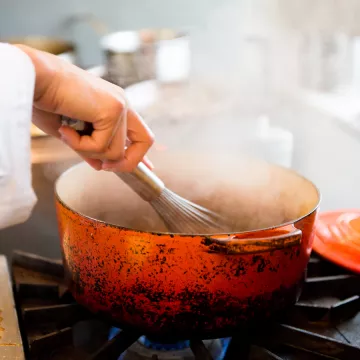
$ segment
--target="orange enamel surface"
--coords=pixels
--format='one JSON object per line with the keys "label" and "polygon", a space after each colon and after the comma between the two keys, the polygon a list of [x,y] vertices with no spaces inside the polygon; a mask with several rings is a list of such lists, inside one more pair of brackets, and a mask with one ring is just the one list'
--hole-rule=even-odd
{"label": "orange enamel surface", "polygon": [[[258,319],[262,319],[296,301],[299,289],[310,254],[314,233],[315,211],[294,225],[302,231],[301,244],[284,248],[253,253],[227,254],[212,248],[203,236],[185,236],[165,234],[153,234],[125,229],[87,218],[69,209],[58,200],[56,204],[63,255],[70,288],[77,301],[93,311],[102,315],[121,327],[131,327],[145,334],[188,338],[193,334],[202,335],[224,334]],[[246,238],[256,237],[267,238],[285,234],[283,228],[249,234]],[[239,234],[238,241],[245,237]]]}
{"label": "orange enamel surface", "polygon": [[324,212],[319,215],[319,220],[317,224],[315,237],[314,248],[315,251],[325,258],[353,272],[360,273],[360,209],[347,209],[349,210]]}

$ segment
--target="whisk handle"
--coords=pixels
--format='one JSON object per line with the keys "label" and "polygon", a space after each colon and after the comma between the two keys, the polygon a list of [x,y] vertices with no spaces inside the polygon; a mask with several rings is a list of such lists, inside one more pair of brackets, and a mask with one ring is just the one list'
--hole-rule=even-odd
{"label": "whisk handle", "polygon": [[146,201],[150,202],[154,200],[160,196],[165,187],[164,183],[157,177],[155,173],[151,171],[147,166],[140,162],[137,167],[131,172],[126,173],[124,172],[116,172],[115,174],[120,178],[136,192],[140,196]]}
{"label": "whisk handle", "polygon": [[[115,172],[115,174],[125,182],[129,186],[141,197],[146,201],[150,202],[154,200],[160,196],[165,187],[164,183],[158,178],[154,172],[153,172],[142,163],[139,163],[137,167],[131,172],[126,173],[124,172]],[[71,127],[77,131],[81,136],[91,136],[93,131],[93,127],[91,123],[87,123],[83,121],[79,120],[72,119],[68,117],[62,116],[62,124]]]}

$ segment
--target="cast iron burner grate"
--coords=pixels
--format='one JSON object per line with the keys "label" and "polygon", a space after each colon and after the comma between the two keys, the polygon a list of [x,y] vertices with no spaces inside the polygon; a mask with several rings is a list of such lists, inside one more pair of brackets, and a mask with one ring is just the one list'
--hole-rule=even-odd
{"label": "cast iron burner grate", "polygon": [[19,314],[20,326],[28,360],[64,360],[81,359],[88,360],[149,359],[153,360],[174,359],[229,360],[233,359],[268,360],[303,360],[336,359],[353,360],[360,359],[360,276],[354,275],[315,256],[311,258],[308,268],[308,277],[299,303],[293,307],[280,323],[276,323],[260,333],[235,334],[231,339],[220,339],[204,341],[193,339],[188,340],[189,348],[169,352],[145,347],[142,334],[126,331],[120,331],[108,341],[111,325],[103,323],[74,301],[62,281],[64,272],[61,262],[22,252],[15,252],[12,264],[15,296]]}

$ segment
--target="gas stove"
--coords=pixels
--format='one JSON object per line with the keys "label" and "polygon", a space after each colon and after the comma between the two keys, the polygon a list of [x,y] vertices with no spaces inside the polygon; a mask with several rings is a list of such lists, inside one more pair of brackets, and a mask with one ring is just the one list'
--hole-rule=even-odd
{"label": "gas stove", "polygon": [[[308,276],[299,302],[278,321],[258,330],[240,334],[234,334],[232,338],[207,340],[193,338],[171,344],[159,342],[135,332],[117,329],[99,319],[74,301],[63,282],[64,269],[61,262],[22,252],[15,252],[13,257],[12,272],[19,321],[26,358],[33,360],[70,360],[74,359],[97,360],[139,360],[143,359],[156,360],[189,360],[193,359],[212,360],[248,359],[255,360],[269,359],[278,360],[301,360],[338,359],[351,360],[360,359],[360,276],[349,273],[342,269],[315,256],[311,257],[308,268]],[[23,359],[13,357],[7,359]]]}

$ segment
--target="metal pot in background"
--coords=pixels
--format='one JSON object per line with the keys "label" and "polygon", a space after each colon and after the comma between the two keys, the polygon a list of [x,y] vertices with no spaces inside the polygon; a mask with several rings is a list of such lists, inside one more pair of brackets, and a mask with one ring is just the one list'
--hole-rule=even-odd
{"label": "metal pot in background", "polygon": [[189,71],[190,53],[188,39],[186,34],[172,29],[144,29],[137,31],[122,31],[108,34],[101,39],[101,46],[105,53],[106,57],[106,74],[105,78],[109,81],[124,88],[135,83],[146,80],[157,79],[164,82],[169,81],[177,81],[186,80]]}
{"label": "metal pot in background", "polygon": [[85,13],[72,16],[66,21],[66,27],[70,28],[77,24],[84,22],[90,26],[97,35],[101,37],[100,44],[102,50],[105,56],[105,71],[100,70],[103,78],[115,84],[124,88],[135,83],[147,80],[156,79],[164,83],[184,81],[188,77],[190,66],[190,49],[187,31],[165,28],[132,30],[112,32],[105,23],[96,16],[91,13]]}

